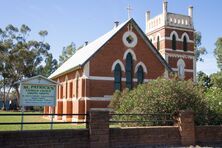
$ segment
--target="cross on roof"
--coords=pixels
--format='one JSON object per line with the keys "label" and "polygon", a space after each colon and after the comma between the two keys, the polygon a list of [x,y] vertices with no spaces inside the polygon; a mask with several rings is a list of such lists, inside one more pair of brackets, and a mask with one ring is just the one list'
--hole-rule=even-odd
{"label": "cross on roof", "polygon": [[131,17],[131,11],[133,10],[130,5],[130,3],[127,8],[128,14],[128,19],[132,18]]}

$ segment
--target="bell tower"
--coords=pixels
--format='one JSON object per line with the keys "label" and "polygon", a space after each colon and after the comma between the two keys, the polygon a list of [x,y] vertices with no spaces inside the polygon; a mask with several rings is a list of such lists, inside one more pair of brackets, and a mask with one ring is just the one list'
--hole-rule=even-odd
{"label": "bell tower", "polygon": [[168,12],[168,2],[165,0],[163,2],[163,9],[161,14],[151,18],[150,11],[146,11],[146,32],[145,32],[147,36],[163,57],[173,70],[178,74],[179,78],[189,80],[187,79],[192,79],[195,83],[196,79],[196,63],[194,47],[194,36],[193,13],[193,8],[191,5],[188,9],[188,15],[178,14]]}

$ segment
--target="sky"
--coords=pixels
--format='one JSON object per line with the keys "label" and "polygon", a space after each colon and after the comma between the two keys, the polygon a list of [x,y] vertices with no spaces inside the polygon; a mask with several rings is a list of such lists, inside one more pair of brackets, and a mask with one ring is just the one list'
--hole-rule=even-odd
{"label": "sky", "polygon": [[[72,42],[76,43],[76,47],[83,45],[85,41],[93,41],[113,28],[115,21],[123,22],[128,19],[127,12],[127,7],[129,3],[133,9],[131,15],[141,28],[145,32],[145,12],[150,9],[152,18],[162,12],[162,0],[0,0],[0,28],[4,28],[9,24],[19,27],[23,24],[28,25],[32,30],[30,34],[29,39],[41,40],[38,34],[39,30],[47,30],[49,34],[45,39],[51,46],[50,52],[53,53],[54,58],[58,59],[58,58],[62,51],[63,47],[68,45]],[[216,62],[213,52],[215,47],[215,43],[218,37],[222,37],[222,21],[221,17],[222,11],[221,7],[222,5],[222,0],[168,0],[168,11],[170,12],[182,14],[188,14],[188,7],[192,5],[194,8],[194,22],[195,30],[200,31],[202,35],[202,45],[206,48],[208,53],[202,57],[205,62],[197,62],[197,71],[202,71],[208,74],[216,73],[218,70]]]}

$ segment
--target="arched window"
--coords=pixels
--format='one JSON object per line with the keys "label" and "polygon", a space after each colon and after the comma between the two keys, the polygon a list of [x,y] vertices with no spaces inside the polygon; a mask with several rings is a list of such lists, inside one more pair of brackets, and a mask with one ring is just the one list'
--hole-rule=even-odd
{"label": "arched window", "polygon": [[126,59],[126,87],[130,89],[132,89],[133,86],[132,81],[132,70],[133,64],[132,55],[129,53],[128,52]]}
{"label": "arched window", "polygon": [[157,40],[157,49],[160,50],[160,39],[158,35]]}
{"label": "arched window", "polygon": [[138,84],[142,84],[144,80],[144,71],[142,66],[141,65],[138,67],[137,74],[137,82]]}
{"label": "arched window", "polygon": [[121,67],[119,63],[117,63],[114,69],[114,89],[117,90],[121,90],[121,76],[122,78],[121,71]]}
{"label": "arched window", "polygon": [[184,36],[183,41],[183,50],[186,51],[187,51],[187,40],[186,36]]}
{"label": "arched window", "polygon": [[173,34],[172,39],[172,49],[175,50],[176,50],[176,38],[175,34]]}

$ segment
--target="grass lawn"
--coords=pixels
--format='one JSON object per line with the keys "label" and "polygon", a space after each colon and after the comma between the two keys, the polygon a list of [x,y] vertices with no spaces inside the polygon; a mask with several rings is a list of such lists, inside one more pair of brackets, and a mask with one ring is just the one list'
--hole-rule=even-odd
{"label": "grass lawn", "polygon": [[[7,122],[21,122],[21,116],[1,116],[1,114],[21,114],[21,112],[10,112],[0,111],[0,123]],[[50,130],[50,124],[28,124],[23,126],[23,130]],[[54,124],[53,127],[53,129],[72,129],[85,128],[85,124]],[[45,118],[42,116],[24,116],[24,122],[50,122],[50,120],[49,118]],[[0,131],[17,131],[21,129],[21,125],[0,125]],[[40,112],[25,112],[24,114],[28,113],[37,114]],[[56,122],[58,122],[57,120]]]}

